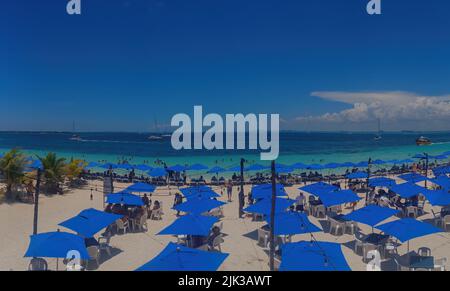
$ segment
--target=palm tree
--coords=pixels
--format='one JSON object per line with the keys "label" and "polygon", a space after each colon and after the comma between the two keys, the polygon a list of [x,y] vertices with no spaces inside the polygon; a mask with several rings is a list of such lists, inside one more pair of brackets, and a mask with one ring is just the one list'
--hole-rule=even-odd
{"label": "palm tree", "polygon": [[65,158],[57,158],[56,153],[49,153],[44,157],[38,157],[42,164],[43,168],[44,180],[47,192],[50,194],[54,194],[58,193],[59,184],[64,181],[65,167]]}
{"label": "palm tree", "polygon": [[75,159],[74,161],[73,158],[70,162],[66,164],[65,171],[66,176],[69,182],[70,186],[76,186],[76,185],[79,181],[81,175],[83,171],[86,164],[84,161]]}
{"label": "palm tree", "polygon": [[0,160],[0,170],[5,180],[6,186],[6,197],[10,199],[12,198],[13,188],[21,184],[22,180],[24,176],[24,171],[26,164],[25,156],[17,149],[13,149],[6,153]]}

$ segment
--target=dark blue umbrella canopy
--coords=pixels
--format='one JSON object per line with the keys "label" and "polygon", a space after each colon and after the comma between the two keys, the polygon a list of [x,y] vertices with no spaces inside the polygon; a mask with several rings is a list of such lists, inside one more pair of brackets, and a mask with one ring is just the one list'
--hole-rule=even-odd
{"label": "dark blue umbrella canopy", "polygon": [[422,154],[417,154],[412,157],[412,158],[419,159],[425,159],[428,157],[426,155]]}
{"label": "dark blue umbrella canopy", "polygon": [[252,165],[251,165],[245,168],[245,171],[261,171],[268,170],[269,168],[269,167],[258,164],[254,164]]}
{"label": "dark blue umbrella canopy", "polygon": [[444,154],[441,155],[429,156],[430,159],[439,160],[444,160],[448,158],[448,156],[446,155],[442,155]]}
{"label": "dark blue umbrella canopy", "polygon": [[186,170],[191,171],[198,171],[207,170],[208,168],[208,167],[202,164],[197,164],[199,163],[191,165],[187,168],[186,169]]}
{"label": "dark blue umbrella canopy", "polygon": [[450,190],[450,178],[449,178],[446,176],[440,176],[434,179],[431,179],[431,183],[432,182],[437,185],[445,189],[446,189]]}
{"label": "dark blue umbrella canopy", "polygon": [[355,165],[355,163],[349,162],[343,162],[345,163],[341,163],[341,167],[347,168],[354,167]]}
{"label": "dark blue umbrella canopy", "polygon": [[421,237],[429,235],[436,233],[442,232],[442,230],[430,224],[410,218],[404,218],[398,220],[381,225],[377,226],[376,228],[382,231],[386,234],[390,235],[397,238],[402,242],[406,242],[415,238]]}
{"label": "dark blue umbrella canopy", "polygon": [[111,163],[106,163],[100,166],[101,167],[107,169],[117,169],[118,167],[118,165]]}
{"label": "dark blue umbrella canopy", "polygon": [[157,234],[160,235],[187,235],[208,236],[214,224],[220,220],[216,217],[210,216],[205,216],[189,214],[190,215],[181,216],[170,225]]}
{"label": "dark blue umbrella canopy", "polygon": [[325,207],[330,207],[358,201],[362,199],[355,193],[351,190],[336,190],[338,191],[333,191],[326,193],[322,193],[318,195],[317,195],[320,199]]}
{"label": "dark blue umbrella canopy", "polygon": [[387,207],[382,207],[375,205],[369,205],[365,207],[354,211],[349,214],[343,216],[343,218],[349,221],[353,221],[362,223],[373,227],[374,226],[391,217],[399,213],[399,210],[392,209]]}
{"label": "dark blue umbrella canopy", "polygon": [[133,206],[143,206],[144,204],[142,200],[139,196],[125,192],[118,192],[120,193],[108,194],[106,195],[107,199],[107,203],[114,204],[121,204]]}
{"label": "dark blue umbrella canopy", "polygon": [[421,182],[426,180],[428,179],[424,176],[416,173],[409,173],[401,175],[398,177],[408,182],[411,182],[416,183]]}
{"label": "dark blue umbrella canopy", "polygon": [[[289,212],[281,212],[275,214],[275,227],[274,231],[275,235],[290,235],[310,233],[318,232],[322,231],[320,228],[310,222],[306,214],[297,212],[293,212],[287,211]],[[270,216],[266,216],[266,220],[269,224],[269,227],[271,221]]]}
{"label": "dark blue umbrella canopy", "polygon": [[415,184],[411,182],[406,182],[408,183],[399,184],[389,187],[389,189],[403,198],[410,198],[416,196],[421,193],[426,189],[422,187]]}
{"label": "dark blue umbrella canopy", "polygon": [[289,167],[291,168],[300,170],[298,169],[307,169],[308,165],[307,165],[303,163],[296,163],[292,165]]}
{"label": "dark blue umbrella canopy", "polygon": [[[272,184],[259,184],[261,185],[256,185],[252,187],[252,197],[253,199],[257,199],[270,198],[272,195]],[[277,197],[284,197],[288,196],[282,184],[276,184],[275,191]]]}
{"label": "dark blue umbrella canopy", "polygon": [[125,189],[125,192],[130,192],[147,193],[155,192],[156,186],[147,183],[143,183],[139,182],[140,183],[135,183]]}
{"label": "dark blue umbrella canopy", "polygon": [[30,243],[24,257],[33,257],[56,258],[66,258],[67,254],[71,251],[78,251],[81,259],[90,259],[86,248],[84,239],[82,237],[69,233],[56,231],[58,232],[53,232],[43,233],[35,235],[30,236]]}
{"label": "dark blue umbrella canopy", "polygon": [[433,172],[436,177],[441,176],[445,176],[446,174],[450,174],[450,166],[440,166],[442,167],[437,167],[433,169]]}
{"label": "dark blue umbrella canopy", "polygon": [[152,177],[163,177],[167,175],[167,171],[163,168],[154,168],[147,173],[147,174]]}
{"label": "dark blue umbrella canopy", "polygon": [[183,203],[177,205],[173,207],[174,210],[195,214],[201,214],[224,205],[225,203],[217,200],[201,198],[192,198],[187,201]]}
{"label": "dark blue umbrella canopy", "polygon": [[324,165],[324,168],[329,169],[333,169],[342,167],[342,164],[336,163],[328,163]]}
{"label": "dark blue umbrella canopy", "polygon": [[333,191],[338,190],[338,187],[322,182],[318,182],[306,186],[300,187],[299,190],[306,192],[307,192],[316,196],[319,196],[320,194],[327,193]]}
{"label": "dark blue umbrella canopy", "polygon": [[369,163],[366,161],[362,161],[356,164],[355,163],[355,167],[368,167]]}
{"label": "dark blue umbrella canopy", "polygon": [[101,165],[101,164],[94,162],[89,162],[87,166],[86,167],[87,169],[92,168],[100,167]]}
{"label": "dark blue umbrella canopy", "polygon": [[328,242],[315,242],[301,241],[296,243],[289,243],[282,246],[282,256],[281,260],[280,271],[351,271],[342,251],[340,244]]}
{"label": "dark blue umbrella canopy", "polygon": [[157,256],[153,259],[136,270],[137,271],[216,271],[228,256],[228,254],[217,252],[210,252],[189,248],[173,243],[169,243],[167,247]]}
{"label": "dark blue umbrella canopy", "polygon": [[312,170],[320,170],[324,169],[324,166],[323,166],[319,164],[312,164],[310,165],[309,166],[308,164],[307,169]]}
{"label": "dark blue umbrella canopy", "polygon": [[389,187],[395,185],[396,185],[396,181],[393,179],[392,179],[385,177],[377,177],[369,179],[369,186],[374,187]]}
{"label": "dark blue umbrella canopy", "polygon": [[220,197],[221,196],[214,191],[213,191],[211,187],[207,186],[195,186],[191,187],[185,188],[180,189],[180,192],[188,199],[196,198],[200,198],[207,199]]}
{"label": "dark blue umbrella canopy", "polygon": [[232,167],[227,170],[229,172],[239,172],[241,171],[241,167],[239,166],[234,166],[236,167]]}
{"label": "dark blue umbrella canopy", "polygon": [[212,168],[207,171],[207,173],[211,173],[215,174],[219,173],[224,172],[227,170],[223,168],[218,166],[216,166]]}
{"label": "dark blue umbrella canopy", "polygon": [[386,164],[388,162],[378,159],[371,162],[373,163],[371,164],[378,165]]}
{"label": "dark blue umbrella canopy", "polygon": [[450,194],[448,191],[444,190],[430,190],[426,189],[423,193],[432,206],[449,206],[450,204]]}
{"label": "dark blue umbrella canopy", "polygon": [[182,172],[188,169],[184,166],[178,164],[167,168],[168,171],[178,172]]}
{"label": "dark blue umbrella canopy", "polygon": [[139,164],[141,165],[138,165],[134,168],[137,170],[146,172],[152,170],[153,168],[153,167],[143,164]]}
{"label": "dark blue umbrella canopy", "polygon": [[357,171],[359,172],[350,173],[346,175],[346,178],[349,179],[367,179],[368,177],[368,173],[363,171]]}
{"label": "dark blue umbrella canopy", "polygon": [[91,208],[82,211],[77,215],[59,224],[59,225],[67,228],[74,231],[85,238],[89,238],[94,236],[98,232],[112,224],[117,220],[123,217],[122,215],[119,215],[108,213]]}
{"label": "dark blue umbrella canopy", "polygon": [[128,164],[118,164],[117,167],[117,169],[132,170],[134,167],[132,165]]}
{"label": "dark blue umbrella canopy", "polygon": [[[265,198],[248,207],[243,210],[247,212],[259,214],[268,215],[271,213],[271,206],[272,208],[271,198]],[[275,203],[275,212],[277,213],[286,211],[289,207],[295,203],[295,200],[280,198],[277,197]]]}
{"label": "dark blue umbrella canopy", "polygon": [[27,167],[26,168],[34,170],[41,169],[41,170],[43,169],[43,165],[41,161],[39,160],[35,160],[31,159],[29,164],[25,166]]}

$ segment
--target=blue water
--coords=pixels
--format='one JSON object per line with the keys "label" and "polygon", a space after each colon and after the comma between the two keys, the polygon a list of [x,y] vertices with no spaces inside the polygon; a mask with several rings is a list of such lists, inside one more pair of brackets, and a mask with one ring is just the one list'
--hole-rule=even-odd
{"label": "blue water", "polygon": [[[103,161],[116,162],[125,158],[135,164],[147,161],[150,165],[158,158],[170,164],[178,163],[182,164],[203,163],[209,165],[236,166],[242,156],[252,162],[259,162],[259,151],[226,151],[187,150],[179,151],[172,149],[169,137],[162,141],[148,141],[149,133],[78,133],[83,141],[70,141],[71,133],[5,132],[0,132],[0,152],[13,148],[20,148],[30,155],[42,155],[50,151],[54,152],[66,158],[80,158],[89,161]],[[312,163],[345,162],[346,161],[357,162],[369,159],[404,159],[418,153],[426,152],[430,154],[439,154],[446,151],[450,151],[450,132],[438,133],[384,133],[382,141],[373,141],[374,133],[312,133],[284,132],[280,135],[280,157],[278,162],[288,164],[297,162]],[[419,147],[415,145],[415,139],[422,135],[427,136],[435,143],[431,146]]]}

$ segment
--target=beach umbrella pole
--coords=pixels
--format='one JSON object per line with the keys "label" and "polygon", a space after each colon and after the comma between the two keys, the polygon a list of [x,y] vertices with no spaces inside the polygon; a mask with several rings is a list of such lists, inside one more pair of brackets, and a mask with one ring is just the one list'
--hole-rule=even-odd
{"label": "beach umbrella pole", "polygon": [[241,157],[240,166],[240,190],[238,200],[239,198],[239,204],[238,202],[239,208],[239,214],[238,212],[239,218],[242,218],[243,213],[244,201],[244,161],[246,161],[242,158]]}
{"label": "beach umbrella pole", "polygon": [[272,161],[271,168],[272,191],[271,202],[270,224],[270,254],[269,252],[270,259],[269,263],[271,272],[272,271],[274,271],[274,266],[275,244],[274,232],[275,224],[275,217],[276,189],[276,182],[275,165],[275,161]]}
{"label": "beach umbrella pole", "polygon": [[40,184],[41,174],[41,170],[39,167],[37,170],[37,177],[35,193],[34,202],[34,209],[33,228],[33,235],[37,235],[38,219],[39,199]]}

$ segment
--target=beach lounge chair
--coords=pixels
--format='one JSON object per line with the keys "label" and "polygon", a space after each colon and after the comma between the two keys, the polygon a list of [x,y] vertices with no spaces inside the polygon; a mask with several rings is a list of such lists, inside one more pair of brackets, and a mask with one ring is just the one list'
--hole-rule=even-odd
{"label": "beach lounge chair", "polygon": [[100,251],[98,246],[89,246],[88,248],[87,246],[87,251],[90,258],[91,259],[87,262],[91,261],[95,261],[96,262],[96,266],[99,267],[100,263],[99,264]]}
{"label": "beach lounge chair", "polygon": [[35,258],[31,259],[28,269],[30,271],[47,271],[48,269],[48,265],[46,261],[44,259],[40,258]]}
{"label": "beach lounge chair", "polygon": [[109,245],[111,237],[109,233],[107,234],[109,235],[105,236],[99,237],[98,241],[99,243],[99,251],[106,251],[109,257],[111,257],[111,246]]}
{"label": "beach lounge chair", "polygon": [[405,208],[405,216],[409,218],[417,218],[418,216],[418,208],[414,206],[409,206]]}
{"label": "beach lounge chair", "polygon": [[448,231],[447,225],[448,227],[450,224],[450,215],[446,215],[442,220],[441,225],[442,223],[442,228],[446,231]]}
{"label": "beach lounge chair", "polygon": [[347,234],[353,235],[358,231],[359,231],[358,223],[353,221],[350,221],[345,223],[345,231],[343,231]]}
{"label": "beach lounge chair", "polygon": [[344,235],[344,228],[343,224],[342,224],[338,222],[333,219],[329,218],[330,232],[330,234],[337,236],[341,236]]}
{"label": "beach lounge chair", "polygon": [[147,223],[147,217],[146,215],[142,215],[139,219],[134,220],[133,227],[134,225],[133,230],[139,229],[138,230],[143,232],[148,228]]}
{"label": "beach lounge chair", "polygon": [[392,257],[392,258],[396,266],[396,271],[410,271],[410,269],[408,265],[405,261],[405,260],[400,257],[399,255],[396,255]]}
{"label": "beach lounge chair", "polygon": [[221,245],[224,241],[222,237],[222,235],[217,235],[219,236],[215,237],[212,243],[212,246],[209,247],[209,250],[216,251],[214,250],[219,250],[217,251],[221,252]]}
{"label": "beach lounge chair", "polygon": [[430,257],[431,255],[431,249],[426,247],[422,247],[420,248],[419,248],[417,253],[419,256],[426,257]]}
{"label": "beach lounge chair", "polygon": [[437,271],[446,271],[446,268],[447,258],[439,258],[441,259],[436,259],[434,263],[434,270]]}
{"label": "beach lounge chair", "polygon": [[266,231],[262,229],[258,229],[258,244],[263,247],[266,248],[268,246],[269,236],[269,232]]}
{"label": "beach lounge chair", "polygon": [[122,219],[118,219],[116,222],[117,230],[118,234],[121,230],[122,231],[124,235],[125,234],[129,228],[129,224],[127,220],[125,223]]}

